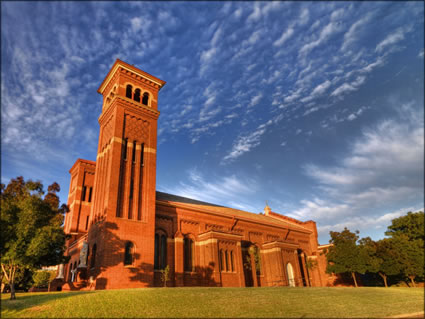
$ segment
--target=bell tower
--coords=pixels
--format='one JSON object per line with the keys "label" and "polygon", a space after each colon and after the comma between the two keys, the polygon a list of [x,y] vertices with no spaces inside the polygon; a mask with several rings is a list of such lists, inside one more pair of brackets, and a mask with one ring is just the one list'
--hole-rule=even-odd
{"label": "bell tower", "polygon": [[102,111],[99,118],[100,130],[95,173],[93,202],[90,217],[90,226],[88,237],[90,264],[89,275],[96,279],[96,289],[113,288],[128,281],[127,287],[142,287],[152,285],[149,278],[153,278],[155,214],[156,176],[157,122],[160,113],[157,108],[158,94],[165,82],[135,67],[117,59],[97,91],[103,96]]}

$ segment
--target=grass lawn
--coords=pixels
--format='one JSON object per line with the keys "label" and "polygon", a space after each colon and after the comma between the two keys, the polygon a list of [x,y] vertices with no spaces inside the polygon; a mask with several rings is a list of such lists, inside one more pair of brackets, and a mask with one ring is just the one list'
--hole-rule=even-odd
{"label": "grass lawn", "polygon": [[183,317],[251,317],[279,317],[350,318],[359,317],[380,318],[402,314],[420,312],[424,310],[424,288],[295,288],[283,287],[281,288],[157,288],[78,292],[32,293],[23,293],[17,294],[17,300],[9,300],[11,294],[1,294],[1,318],[16,317],[52,317],[56,318],[83,317],[120,318],[149,317],[170,317],[174,318]]}

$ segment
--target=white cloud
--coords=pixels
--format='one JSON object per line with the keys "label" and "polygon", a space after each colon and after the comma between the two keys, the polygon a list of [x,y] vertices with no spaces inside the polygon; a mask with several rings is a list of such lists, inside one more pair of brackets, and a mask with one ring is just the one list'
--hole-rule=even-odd
{"label": "white cloud", "polygon": [[239,178],[235,175],[217,178],[205,178],[204,174],[200,173],[197,169],[192,169],[187,172],[188,179],[179,183],[177,186],[170,188],[166,188],[165,191],[173,194],[214,204],[219,204],[246,210],[249,211],[253,211],[252,206],[243,203],[250,194],[255,194],[258,188],[258,184],[254,180],[245,178]]}
{"label": "white cloud", "polygon": [[358,90],[361,84],[363,84],[366,78],[365,76],[358,76],[353,82],[349,83],[344,83],[336,89],[331,93],[331,96],[338,96],[342,94]]}
{"label": "white cloud", "polygon": [[404,34],[405,32],[403,28],[398,28],[395,32],[389,35],[382,41],[377,45],[375,51],[380,52],[384,50],[387,46],[392,45],[404,39]]}
{"label": "white cloud", "polygon": [[421,49],[421,50],[418,55],[418,58],[424,58],[424,49]]}
{"label": "white cloud", "polygon": [[263,96],[263,95],[260,91],[260,93],[253,97],[252,97],[251,101],[249,105],[249,107],[252,107],[258,104],[261,100]]}
{"label": "white cloud", "polygon": [[274,42],[273,43],[274,46],[281,46],[293,35],[294,31],[294,29],[290,27],[291,28],[289,28],[283,32],[280,38]]}
{"label": "white cloud", "polygon": [[326,41],[332,35],[340,30],[340,28],[337,23],[333,22],[330,22],[329,24],[324,27],[320,33],[319,37],[314,41],[308,43],[303,46],[300,51],[300,54],[306,54],[308,53],[316,47],[320,45]]}
{"label": "white cloud", "polygon": [[[424,148],[424,134],[423,111],[412,104],[404,104],[398,107],[405,117],[400,121],[388,120],[381,122],[377,125],[364,131],[362,136],[352,142],[350,149],[333,167],[321,167],[313,164],[305,165],[305,174],[317,182],[318,188],[322,193],[322,199],[308,200],[301,201],[301,207],[294,211],[294,217],[316,219],[321,226],[323,231],[329,229],[335,230],[338,225],[352,226],[354,221],[361,223],[370,220],[370,212],[379,213],[389,207],[393,207],[408,202],[423,202]],[[386,218],[391,219],[392,215],[384,215],[380,217],[373,217],[377,224],[382,224]],[[330,218],[342,221],[336,225],[326,226]],[[363,107],[353,114],[357,115],[362,113],[365,108]]]}
{"label": "white cloud", "polygon": [[366,24],[370,19],[372,15],[370,14],[367,15],[356,22],[350,27],[349,31],[344,34],[344,41],[341,47],[341,51],[345,51],[351,44],[357,40],[357,36],[358,30]]}

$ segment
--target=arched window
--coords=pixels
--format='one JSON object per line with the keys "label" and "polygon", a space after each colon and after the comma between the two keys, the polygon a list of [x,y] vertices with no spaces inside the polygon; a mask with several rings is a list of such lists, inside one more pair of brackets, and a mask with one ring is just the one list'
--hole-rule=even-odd
{"label": "arched window", "polygon": [[72,274],[73,266],[72,261],[69,265],[69,272],[68,281],[72,281]]}
{"label": "arched window", "polygon": [[226,271],[229,271],[229,263],[228,252],[226,249],[225,253],[225,257]]}
{"label": "arched window", "polygon": [[133,263],[133,248],[134,246],[132,242],[127,242],[125,245],[124,266],[125,265],[132,265]]}
{"label": "arched window", "polygon": [[155,234],[154,251],[154,269],[159,269],[159,236],[158,234]]}
{"label": "arched window", "polygon": [[154,269],[164,269],[167,265],[167,236],[163,234],[164,235],[155,234],[155,241],[154,262]]}
{"label": "arched window", "polygon": [[293,268],[291,264],[292,263],[288,263],[286,268],[287,271],[288,283],[290,287],[295,287],[295,281]]}
{"label": "arched window", "polygon": [[163,269],[166,267],[167,263],[167,239],[165,235],[162,235],[161,238],[161,245],[160,262],[160,268]]}
{"label": "arched window", "polygon": [[230,251],[230,257],[231,271],[234,272],[234,260],[233,251]]}
{"label": "arched window", "polygon": [[134,95],[134,99],[136,102],[140,102],[140,96],[141,92],[140,89],[136,89]]}
{"label": "arched window", "polygon": [[194,257],[194,244],[192,239],[187,237],[185,237],[184,240],[184,271],[193,271],[194,261],[193,263]]}
{"label": "arched window", "polygon": [[224,271],[224,251],[221,249],[220,248],[219,255],[219,261],[220,271]]}
{"label": "arched window", "polygon": [[132,87],[131,85],[127,85],[126,90],[126,97],[131,99],[132,97]]}
{"label": "arched window", "polygon": [[96,244],[94,244],[92,250],[92,255],[91,259],[90,268],[94,268],[95,267],[96,251],[97,247]]}
{"label": "arched window", "polygon": [[144,93],[143,96],[142,104],[147,105],[148,105],[149,99],[149,95],[148,93]]}

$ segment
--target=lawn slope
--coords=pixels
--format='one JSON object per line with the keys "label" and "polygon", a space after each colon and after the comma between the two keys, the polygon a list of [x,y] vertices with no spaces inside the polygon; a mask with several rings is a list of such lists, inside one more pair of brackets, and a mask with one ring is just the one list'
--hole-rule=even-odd
{"label": "lawn slope", "polygon": [[168,317],[173,318],[186,317],[228,317],[237,318],[270,317],[350,318],[361,317],[380,318],[402,314],[420,312],[424,310],[424,288],[294,288],[284,287],[282,288],[158,288],[79,292],[37,293],[17,294],[17,300],[8,300],[9,295],[2,295],[1,310],[2,318],[19,317],[38,317],[67,318],[71,317],[92,318],[115,318]]}

